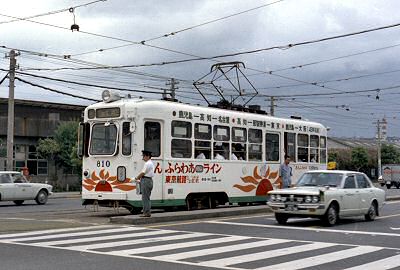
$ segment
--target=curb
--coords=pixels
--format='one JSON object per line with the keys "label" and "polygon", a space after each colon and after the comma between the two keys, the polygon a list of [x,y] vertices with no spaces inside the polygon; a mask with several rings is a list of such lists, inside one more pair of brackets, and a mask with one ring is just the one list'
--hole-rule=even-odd
{"label": "curb", "polygon": [[155,213],[149,218],[142,218],[137,215],[132,215],[112,217],[110,219],[110,223],[121,224],[144,225],[149,224],[170,222],[179,221],[183,221],[203,219],[214,218],[227,217],[247,215],[260,214],[264,214],[272,212],[268,206],[264,205],[258,205],[260,206],[240,207],[235,207],[212,209],[174,212]]}

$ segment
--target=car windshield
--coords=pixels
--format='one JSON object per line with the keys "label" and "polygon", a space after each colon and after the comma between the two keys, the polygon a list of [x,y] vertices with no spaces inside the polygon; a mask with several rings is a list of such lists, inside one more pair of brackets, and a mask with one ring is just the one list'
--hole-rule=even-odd
{"label": "car windshield", "polygon": [[330,186],[335,187],[339,186],[343,177],[343,174],[335,173],[326,173],[317,172],[313,173],[307,173],[303,174],[297,183],[297,186]]}

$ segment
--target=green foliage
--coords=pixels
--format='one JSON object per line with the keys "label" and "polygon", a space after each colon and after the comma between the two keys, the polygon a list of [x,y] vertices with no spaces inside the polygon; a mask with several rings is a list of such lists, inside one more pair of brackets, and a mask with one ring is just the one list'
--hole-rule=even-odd
{"label": "green foliage", "polygon": [[366,167],[368,164],[368,153],[366,149],[361,147],[355,147],[357,148],[353,148],[351,154],[351,161],[356,170],[359,171],[364,167]]}
{"label": "green foliage", "polygon": [[78,132],[78,122],[66,122],[59,125],[55,132],[54,139],[48,138],[39,141],[37,148],[37,150],[41,156],[51,159],[55,160],[56,164],[61,167],[66,171],[71,171],[73,167],[76,167],[78,172],[81,173],[81,162],[76,155],[77,140]]}
{"label": "green foliage", "polygon": [[352,170],[355,168],[354,167],[351,160],[351,151],[347,149],[334,149],[336,150],[329,151],[328,154],[328,161],[335,161],[337,164],[337,169],[342,170]]}
{"label": "green foliage", "polygon": [[65,122],[60,124],[55,132],[54,139],[60,147],[59,153],[57,154],[58,160],[57,160],[59,165],[68,169],[72,168],[73,164],[71,160],[71,155],[73,148],[77,142],[78,132],[78,122]]}
{"label": "green foliage", "polygon": [[40,139],[38,142],[37,148],[36,148],[39,154],[43,157],[50,159],[54,159],[59,152],[60,152],[60,147],[56,140],[49,138],[45,138],[47,139]]}
{"label": "green foliage", "polygon": [[78,157],[77,152],[78,146],[78,142],[76,142],[72,149],[71,154],[70,152],[70,157],[72,165],[76,168],[76,172],[80,177],[82,174],[82,159]]}
{"label": "green foliage", "polygon": [[400,162],[400,151],[392,145],[384,144],[383,144],[381,148],[381,158],[382,164],[399,164]]}

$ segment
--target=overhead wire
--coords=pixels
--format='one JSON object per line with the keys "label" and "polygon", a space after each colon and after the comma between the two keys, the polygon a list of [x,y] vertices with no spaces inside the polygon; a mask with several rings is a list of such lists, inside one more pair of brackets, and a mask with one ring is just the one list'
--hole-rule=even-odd
{"label": "overhead wire", "polygon": [[64,95],[76,98],[78,98],[93,101],[98,102],[102,100],[94,99],[77,95],[69,93],[68,93],[54,89],[44,86],[34,83],[30,82],[18,77],[15,77],[16,80],[20,81],[29,85],[41,88],[45,90],[46,90]]}
{"label": "overhead wire", "polygon": [[104,2],[108,0],[96,0],[90,2],[78,5],[72,6],[68,8],[61,9],[47,12],[39,14],[29,16],[17,19],[15,19],[7,21],[0,21],[0,24],[5,24],[14,22],[18,21],[31,19],[55,14],[64,12],[76,9],[82,7],[91,5],[99,2]]}

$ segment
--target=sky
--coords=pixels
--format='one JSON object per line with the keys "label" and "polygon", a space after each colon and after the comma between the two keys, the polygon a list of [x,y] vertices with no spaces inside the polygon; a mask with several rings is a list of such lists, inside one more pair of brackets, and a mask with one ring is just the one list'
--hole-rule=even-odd
{"label": "sky", "polygon": [[[260,105],[263,110],[270,112],[270,97],[275,97],[275,115],[281,117],[299,116],[309,120],[319,122],[328,127],[330,136],[374,138],[376,133],[376,120],[387,119],[388,136],[399,136],[400,128],[400,86],[399,68],[400,37],[400,26],[339,38],[291,47],[286,45],[322,39],[400,23],[400,2],[395,0],[354,0],[350,1],[300,0],[199,0],[195,1],[161,0],[62,0],[11,1],[1,0],[0,14],[0,80],[4,77],[9,66],[9,58],[3,57],[13,49],[20,53],[17,58],[17,78],[15,92],[15,98],[72,104],[88,105],[101,98],[101,92],[106,88],[118,88],[121,95],[141,96],[150,99],[159,99],[164,89],[169,89],[168,81],[173,77],[177,82],[176,99],[186,103],[208,105],[193,85],[194,81],[210,82],[214,75],[218,78],[215,83],[229,101],[237,93],[234,89],[239,81],[241,92],[246,94],[234,100],[238,105],[246,103],[252,94],[259,92],[247,105]],[[242,62],[237,77],[235,68],[225,75],[234,82],[232,86],[220,72],[210,73],[212,65],[227,62]],[[215,89],[201,84],[200,89],[210,103],[215,103],[219,98]],[[178,62],[185,59],[206,58],[247,51],[240,55],[192,61]],[[8,80],[0,84],[0,97],[8,97]],[[71,31],[70,27],[74,22],[74,18],[81,31]],[[37,85],[75,96],[68,96],[32,85]],[[271,47],[279,48],[250,53],[250,51]],[[175,61],[179,63],[160,64]]]}

